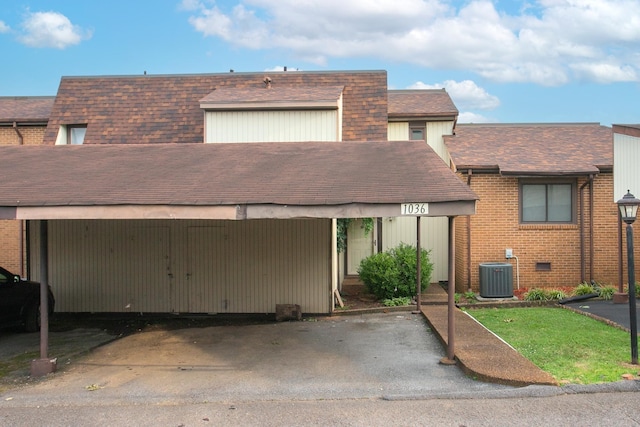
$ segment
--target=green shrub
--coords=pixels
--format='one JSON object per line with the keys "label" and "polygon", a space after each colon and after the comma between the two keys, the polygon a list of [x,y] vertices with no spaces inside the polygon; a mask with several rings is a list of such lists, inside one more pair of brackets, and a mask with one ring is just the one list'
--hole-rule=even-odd
{"label": "green shrub", "polygon": [[383,305],[388,307],[395,306],[406,306],[410,304],[411,302],[411,298],[407,297],[397,297],[395,298],[387,299],[383,300]]}
{"label": "green shrub", "polygon": [[573,295],[578,296],[587,295],[591,294],[596,293],[595,289],[594,288],[591,284],[585,283],[581,283],[581,284],[577,286],[573,292]]}
{"label": "green shrub", "polygon": [[549,299],[549,297],[547,293],[544,289],[540,288],[535,288],[530,290],[524,294],[524,300],[527,301],[545,301]]}
{"label": "green shrub", "polygon": [[459,304],[461,298],[461,294],[459,293],[454,293],[454,302],[455,304]]}
{"label": "green shrub", "polygon": [[467,302],[472,304],[476,302],[477,301],[477,297],[475,293],[472,291],[468,291],[464,293],[464,296],[467,301]]}
{"label": "green shrub", "polygon": [[[636,298],[640,298],[640,283],[636,282],[635,286],[635,290]],[[624,285],[624,293],[629,293],[628,285]]]}
{"label": "green shrub", "polygon": [[614,294],[617,290],[617,288],[613,286],[609,285],[605,286],[603,286],[598,288],[597,290],[600,297],[605,300],[610,300],[612,299]]}
{"label": "green shrub", "polygon": [[[370,293],[374,294],[379,300],[392,299],[398,297],[413,297],[416,292],[417,260],[415,247],[403,243],[385,252],[375,254],[362,260],[358,270],[358,274]],[[429,251],[421,250],[421,284],[422,290],[426,289],[430,282],[433,265],[429,260]]]}
{"label": "green shrub", "polygon": [[555,289],[551,289],[547,291],[548,300],[560,300],[566,298],[567,296],[565,292],[561,290]]}

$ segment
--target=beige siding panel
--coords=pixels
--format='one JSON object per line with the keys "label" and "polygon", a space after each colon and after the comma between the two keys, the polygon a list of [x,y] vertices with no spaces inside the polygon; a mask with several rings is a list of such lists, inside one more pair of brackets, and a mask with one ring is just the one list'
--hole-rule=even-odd
{"label": "beige siding panel", "polygon": [[[430,250],[430,259],[434,266],[431,281],[434,282],[448,280],[448,218],[432,217],[423,217],[421,220],[421,246],[423,249]],[[401,243],[409,244],[413,246],[417,245],[417,226],[415,217],[395,217],[393,218],[384,218],[382,239],[384,251],[399,245]]]}
{"label": "beige siding panel", "polygon": [[170,252],[169,227],[142,221],[77,221],[49,221],[49,259],[50,283],[56,294],[57,311],[70,312],[168,312],[170,307],[170,291],[169,268]]}
{"label": "beige siding panel", "polygon": [[226,286],[226,296],[221,304],[225,312],[239,313],[248,312],[261,313],[274,312],[276,303],[300,304],[303,312],[310,313],[325,313],[330,311],[331,291],[331,220],[256,220],[248,221],[228,222],[228,264]]}
{"label": "beige siding panel", "polygon": [[338,118],[338,110],[303,110],[299,111],[250,111],[218,112],[210,111],[205,113],[206,133],[204,142],[217,143],[262,142],[328,141],[338,141],[340,132]]}
{"label": "beige siding panel", "polygon": [[614,188],[613,201],[615,202],[623,197],[628,190],[637,197],[640,197],[640,176],[638,173],[638,165],[640,162],[640,138],[615,133],[614,136]]}
{"label": "beige siding panel", "polygon": [[304,312],[325,313],[329,311],[331,280],[330,220],[250,220],[246,221],[214,221],[192,222],[187,225],[188,267],[181,280],[189,282],[181,285],[179,280],[176,286],[188,294],[181,299],[188,303],[178,306],[178,311],[186,311],[194,313],[273,313],[277,303],[293,303],[300,304]]}
{"label": "beige siding panel", "polygon": [[[56,295],[56,312],[167,312],[190,313],[273,313],[278,302],[300,304],[304,313],[327,313],[331,311],[332,291],[332,219],[301,220],[254,220],[240,221],[196,220],[182,221],[146,220],[132,221],[98,220],[49,221],[49,257],[50,281]],[[38,222],[33,222],[31,229],[31,270],[36,280],[39,267],[38,246]]]}
{"label": "beige siding panel", "polygon": [[362,260],[370,256],[374,253],[373,231],[366,235],[365,234],[362,224],[362,219],[353,219],[349,224],[347,233],[348,237],[347,252],[348,252],[347,261],[347,274],[352,275],[356,274]]}
{"label": "beige siding panel", "polygon": [[[449,165],[449,157],[448,152],[444,143],[443,135],[451,135],[453,131],[453,121],[437,121],[433,122],[426,122],[426,134],[427,142],[442,159]],[[388,122],[388,140],[392,141],[409,140],[409,122]]]}
{"label": "beige siding panel", "polygon": [[28,241],[30,248],[28,267],[29,270],[27,275],[30,280],[41,281],[40,276],[40,256],[39,258],[40,250],[40,221],[30,220],[32,221],[27,221]]}
{"label": "beige siding panel", "polygon": [[443,135],[452,135],[453,129],[453,121],[444,121],[440,122],[427,122],[426,127],[427,142],[440,157],[444,160],[447,165],[449,165],[449,155],[444,142]]}
{"label": "beige siding panel", "polygon": [[220,304],[224,304],[228,261],[227,241],[227,231],[224,221],[216,225],[188,226],[187,230],[188,248],[188,269],[182,282],[177,283],[184,288],[183,298],[177,298],[174,311],[181,312],[208,313],[216,313],[225,310],[220,310]]}
{"label": "beige siding panel", "polygon": [[409,122],[388,122],[388,141],[404,141],[409,140]]}

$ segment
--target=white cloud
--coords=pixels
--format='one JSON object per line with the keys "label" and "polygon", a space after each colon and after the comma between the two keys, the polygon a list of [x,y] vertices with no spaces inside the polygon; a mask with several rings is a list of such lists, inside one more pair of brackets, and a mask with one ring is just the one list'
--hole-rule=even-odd
{"label": "white cloud", "polygon": [[0,33],[4,33],[9,32],[10,28],[8,25],[7,25],[2,21],[0,21]]}
{"label": "white cloud", "polygon": [[638,81],[638,70],[631,66],[627,65],[620,65],[616,63],[579,63],[577,64],[572,64],[571,68],[574,70],[575,74],[581,76],[586,80],[594,81],[600,83]]}
{"label": "white cloud", "polygon": [[31,47],[39,47],[63,49],[69,46],[78,44],[84,39],[88,39],[92,35],[90,31],[86,31],[77,26],[73,25],[67,17],[57,12],[35,12],[29,14],[22,24],[22,35],[18,38],[24,44]]}
{"label": "white cloud", "polygon": [[[274,66],[274,67],[263,70],[266,72],[281,72],[285,71],[285,66]],[[298,68],[290,67],[286,67],[286,71],[302,71]]]}
{"label": "white cloud", "polygon": [[443,83],[439,83],[431,85],[422,82],[418,82],[410,86],[409,89],[440,89],[444,88],[452,99],[455,104],[459,109],[488,110],[492,110],[496,108],[500,105],[500,100],[495,96],[490,94],[484,89],[476,85],[476,83],[470,80],[466,80],[458,82],[451,80],[447,80]]}
{"label": "white cloud", "polygon": [[182,0],[178,6],[179,10],[193,11],[197,10],[205,6],[198,0]]}
{"label": "white cloud", "polygon": [[482,115],[471,112],[461,112],[458,117],[458,123],[496,123],[497,121]]}
{"label": "white cloud", "polygon": [[513,5],[509,11],[496,9],[500,3],[487,0],[456,2],[443,0],[326,0],[313,2],[293,0],[241,0],[231,9],[223,10],[211,1],[183,0],[181,7],[193,11],[190,22],[196,30],[207,36],[219,37],[232,44],[251,49],[279,48],[291,51],[296,57],[323,65],[331,58],[373,57],[385,60],[415,64],[429,68],[452,70],[469,70],[485,78],[501,82],[532,82],[547,86],[564,84],[573,80],[607,82],[640,80],[640,58],[635,54],[640,43],[640,0],[523,0]]}

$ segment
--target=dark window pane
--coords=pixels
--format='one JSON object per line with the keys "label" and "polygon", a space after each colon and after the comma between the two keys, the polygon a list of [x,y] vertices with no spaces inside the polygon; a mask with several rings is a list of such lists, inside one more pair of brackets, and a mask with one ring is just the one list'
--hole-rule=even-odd
{"label": "dark window pane", "polygon": [[424,130],[420,128],[412,128],[411,131],[410,139],[413,140],[424,140]]}

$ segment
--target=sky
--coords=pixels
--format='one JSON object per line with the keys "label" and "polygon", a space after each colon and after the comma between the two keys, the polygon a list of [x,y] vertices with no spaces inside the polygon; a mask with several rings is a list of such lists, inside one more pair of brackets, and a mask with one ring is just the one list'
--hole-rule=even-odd
{"label": "sky", "polygon": [[604,125],[640,123],[640,0],[264,0],[120,0],[98,1],[74,0],[4,0],[0,9],[0,48],[3,52],[0,70],[0,96],[55,96],[62,76],[225,73],[232,69],[237,72],[313,71],[350,70],[387,70],[389,89],[445,88],[460,111],[459,122],[504,123],[598,122]]}

